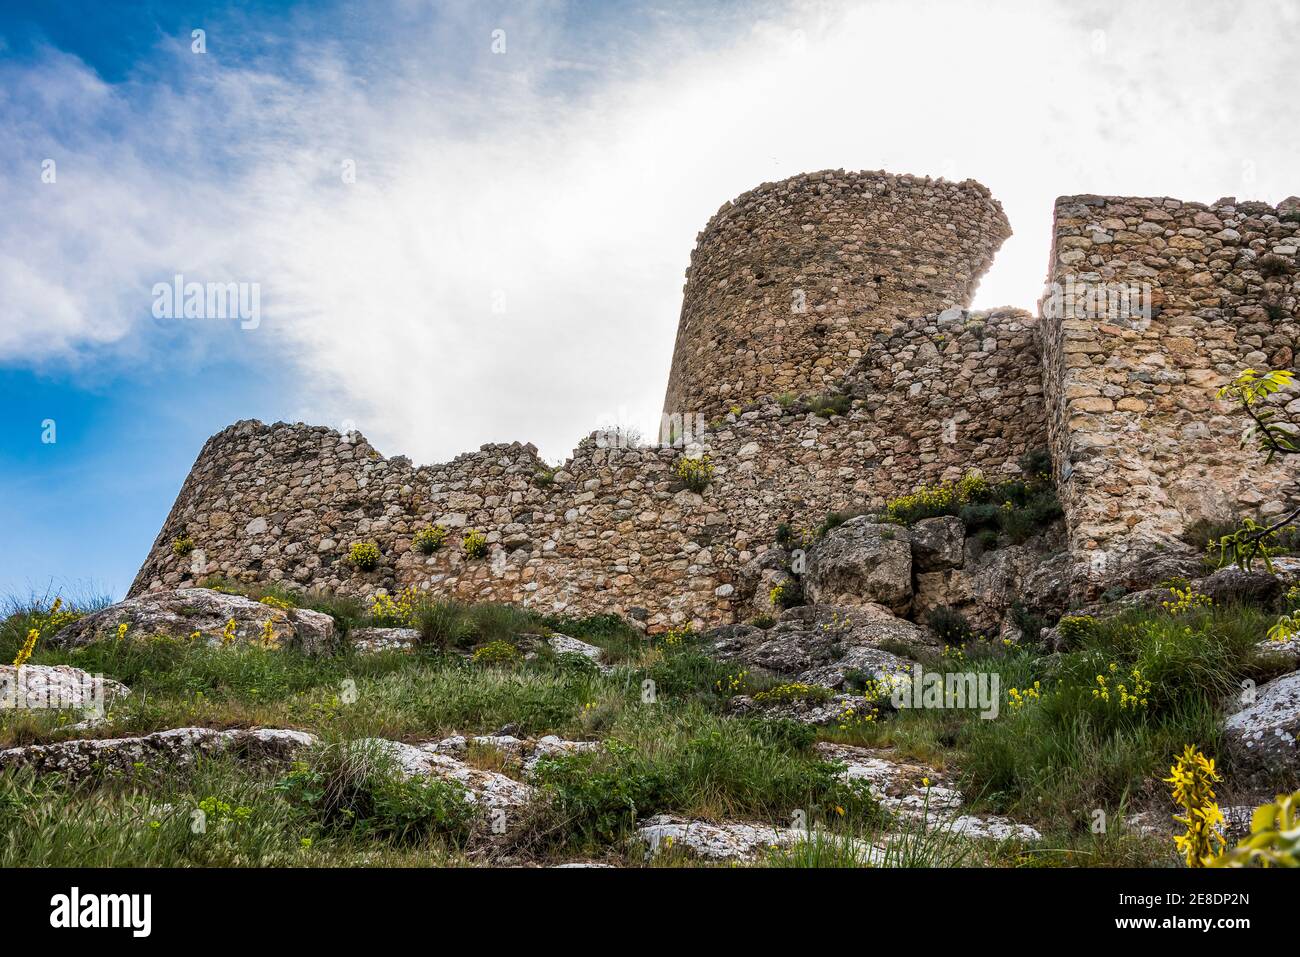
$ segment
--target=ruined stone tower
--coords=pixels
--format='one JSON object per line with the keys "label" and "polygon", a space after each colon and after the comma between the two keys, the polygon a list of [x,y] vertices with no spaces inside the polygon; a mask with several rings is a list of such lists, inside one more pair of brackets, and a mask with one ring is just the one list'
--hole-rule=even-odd
{"label": "ruined stone tower", "polygon": [[787,392],[802,394],[836,390],[875,334],[897,320],[933,315],[951,306],[968,307],[978,280],[1011,230],[1001,207],[986,188],[970,179],[960,183],[879,172],[847,172],[840,170],[805,174],[761,186],[724,205],[700,233],[690,259],[664,412],[714,416],[733,406]]}

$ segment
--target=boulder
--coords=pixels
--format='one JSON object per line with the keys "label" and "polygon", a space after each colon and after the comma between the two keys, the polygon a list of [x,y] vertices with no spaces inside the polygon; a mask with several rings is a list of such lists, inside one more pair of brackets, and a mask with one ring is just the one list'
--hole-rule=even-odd
{"label": "boulder", "polygon": [[727,705],[728,713],[738,716],[748,715],[762,717],[766,719],[784,719],[814,726],[824,726],[841,723],[854,716],[866,714],[871,704],[861,695],[838,694],[826,699],[803,699],[772,702],[759,702],[746,695],[739,695],[730,699]]}
{"label": "boulder", "polygon": [[827,532],[809,551],[803,583],[805,595],[810,602],[851,607],[874,603],[882,605],[897,613],[905,613],[910,606],[912,594],[912,557],[910,531],[904,527],[872,521],[869,516],[858,516]]}
{"label": "boulder", "polygon": [[840,775],[844,781],[864,784],[880,805],[897,816],[921,822],[929,829],[945,831],[965,838],[1033,842],[1043,837],[1035,828],[995,815],[963,813],[964,799],[960,791],[949,783],[946,773],[915,761],[898,760],[892,752],[820,741],[815,747],[819,757],[843,766]]}
{"label": "boulder", "polygon": [[1296,740],[1300,732],[1300,672],[1294,672],[1272,680],[1256,690],[1255,701],[1229,716],[1224,724],[1224,741],[1237,773],[1264,786],[1271,786],[1273,779],[1279,777],[1293,778],[1300,773],[1300,743]]}
{"label": "boulder", "polygon": [[[648,856],[675,849],[682,850],[697,858],[714,861],[737,861],[754,859],[772,850],[789,849],[817,834],[804,829],[743,822],[724,822],[716,823],[659,814],[642,821],[637,829],[636,838],[646,846]],[[866,841],[853,840],[855,856],[864,864],[875,864],[883,860],[883,852]],[[827,840],[839,840],[828,834]]]}
{"label": "boulder", "polygon": [[126,686],[114,680],[90,674],[80,669],[65,665],[49,666],[28,664],[17,669],[10,665],[0,666],[0,709],[37,710],[91,710],[100,713],[114,702],[130,693]]}
{"label": "boulder", "polygon": [[554,735],[548,735],[538,739],[521,739],[511,735],[481,735],[470,738],[459,735],[423,746],[440,754],[465,755],[472,745],[494,749],[526,777],[531,779],[539,763],[542,759],[599,750],[604,746],[598,741],[578,741],[562,739]]}
{"label": "boulder", "polygon": [[305,609],[282,609],[247,598],[202,588],[182,588],[149,592],[110,606],[73,622],[52,637],[51,645],[74,648],[98,640],[117,639],[121,624],[127,625],[126,637],[163,636],[188,640],[197,632],[202,640],[214,645],[222,645],[228,622],[234,621],[234,642],[257,643],[263,641],[266,625],[270,624],[272,641],[279,647],[294,645],[309,654],[324,654],[335,650],[336,631],[333,619],[329,615]]}
{"label": "boulder", "polygon": [[1256,644],[1256,650],[1259,655],[1266,658],[1275,658],[1285,663],[1285,667],[1293,670],[1300,667],[1300,634],[1281,641],[1267,638],[1263,639]]}
{"label": "boulder", "polygon": [[353,747],[373,747],[389,755],[402,773],[412,777],[435,777],[462,785],[469,801],[481,807],[491,824],[502,823],[507,832],[520,822],[522,813],[532,801],[536,793],[534,787],[497,772],[476,768],[440,750],[444,742],[432,742],[419,746],[383,739],[358,739]]}
{"label": "boulder", "polygon": [[1281,595],[1283,590],[1282,583],[1278,577],[1261,569],[1246,571],[1236,567],[1224,567],[1207,576],[1195,579],[1190,583],[1194,592],[1208,596],[1217,604],[1244,603],[1271,607]]}
{"label": "boulder", "polygon": [[301,731],[268,729],[215,731],[211,729],[194,727],[168,730],[138,737],[75,740],[51,744],[22,746],[0,751],[0,770],[30,768],[39,773],[59,773],[73,781],[103,774],[132,775],[143,769],[153,770],[191,766],[198,758],[229,755],[260,765],[288,764],[315,741],[314,736]]}
{"label": "boulder", "polygon": [[919,571],[936,571],[959,567],[964,563],[965,526],[961,519],[955,516],[941,516],[920,520],[911,527],[911,545],[914,567]]}
{"label": "boulder", "polygon": [[420,642],[420,633],[417,629],[388,627],[371,627],[350,630],[348,639],[354,650],[361,654],[372,654],[387,651],[410,651]]}
{"label": "boulder", "polygon": [[772,588],[794,580],[788,569],[791,558],[790,553],[783,548],[773,546],[749,561],[738,570],[736,586],[740,596],[752,596],[747,604],[738,610],[741,617],[761,618],[779,614],[781,609],[773,606],[770,597]]}
{"label": "boulder", "polygon": [[1018,602],[1030,608],[1064,609],[1068,583],[1067,563],[1058,555],[1046,555],[1030,545],[1012,545],[984,552],[972,541],[968,541],[963,567],[917,573],[912,615],[921,622],[937,607],[946,606],[959,611],[976,631],[990,631],[1000,628],[1007,612]]}
{"label": "boulder", "polygon": [[547,638],[547,643],[556,654],[577,654],[589,659],[596,664],[598,670],[603,674],[611,673],[614,669],[601,661],[603,654],[603,649],[577,639],[558,633],[554,633]]}
{"label": "boulder", "polygon": [[783,676],[836,688],[842,685],[847,671],[911,666],[909,660],[879,647],[883,643],[913,646],[930,645],[933,641],[926,631],[913,623],[897,618],[881,605],[868,604],[855,609],[828,605],[810,605],[786,610],[775,625],[767,629],[746,625],[728,625],[706,632],[705,637],[713,642],[711,651],[716,657]]}

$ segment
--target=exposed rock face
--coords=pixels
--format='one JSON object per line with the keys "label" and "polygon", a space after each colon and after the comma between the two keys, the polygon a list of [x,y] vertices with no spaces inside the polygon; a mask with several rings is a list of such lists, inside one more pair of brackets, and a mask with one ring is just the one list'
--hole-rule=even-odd
{"label": "exposed rock face", "polygon": [[1262,570],[1246,571],[1233,566],[1217,570],[1208,576],[1197,578],[1193,583],[1193,590],[1210,597],[1217,604],[1250,603],[1268,606],[1280,598],[1283,590],[1282,583],[1277,576]]}
{"label": "exposed rock face", "polygon": [[836,688],[843,684],[846,672],[853,670],[869,673],[906,669],[912,662],[879,647],[882,642],[922,646],[932,644],[934,639],[919,626],[894,616],[879,605],[848,608],[824,605],[810,605],[786,610],[776,624],[766,630],[748,625],[723,626],[705,634],[713,642],[712,653],[719,658],[808,682]]}
{"label": "exposed rock face", "polygon": [[1273,680],[1257,689],[1255,702],[1229,716],[1224,725],[1224,739],[1235,766],[1243,776],[1268,784],[1276,777],[1300,774],[1300,684],[1300,671]]}
{"label": "exposed rock face", "polygon": [[[742,822],[713,823],[662,814],[649,817],[638,826],[637,837],[646,847],[648,854],[653,855],[676,848],[684,850],[698,858],[715,861],[735,861],[756,859],[772,850],[787,849],[811,838],[810,833],[803,829]],[[863,842],[856,842],[863,863],[879,861],[881,854],[877,849]]]}
{"label": "exposed rock face", "polygon": [[337,636],[333,620],[329,615],[303,609],[284,610],[246,598],[201,588],[183,588],[152,592],[115,604],[75,621],[52,637],[51,645],[75,647],[99,640],[117,639],[120,625],[127,625],[127,637],[167,636],[179,639],[190,639],[196,631],[209,644],[221,644],[229,621],[235,621],[234,640],[243,643],[261,643],[269,622],[273,642],[279,646],[294,645],[309,654],[323,654],[334,650]]}
{"label": "exposed rock face", "polygon": [[948,606],[962,613],[975,631],[998,630],[1017,601],[1028,607],[1060,612],[1067,604],[1069,583],[1069,555],[1045,553],[1040,544],[1013,545],[986,551],[972,540],[968,540],[960,567],[917,573],[912,615],[922,621],[935,607]]}
{"label": "exposed rock face", "polygon": [[955,516],[941,516],[916,522],[910,529],[913,565],[918,572],[930,572],[959,567],[964,563],[966,529],[961,519]]}
{"label": "exposed rock face", "polygon": [[602,673],[609,673],[613,670],[611,666],[604,664],[601,660],[603,656],[603,650],[598,647],[566,635],[556,633],[549,636],[546,643],[558,654],[578,654],[594,662]]}
{"label": "exposed rock face", "polygon": [[45,745],[28,745],[0,751],[0,770],[31,768],[40,773],[59,773],[76,780],[103,774],[132,775],[142,766],[149,769],[190,766],[200,757],[230,755],[258,764],[285,764],[316,742],[313,736],[302,731],[261,729],[217,731],[205,728],[179,728],[137,737],[77,740]]}
{"label": "exposed rock face", "polygon": [[420,633],[417,629],[390,627],[374,627],[370,628],[353,629],[348,635],[348,639],[358,653],[369,654],[387,651],[410,651],[420,642]]}
{"label": "exposed rock face", "polygon": [[520,814],[534,798],[535,788],[500,773],[476,768],[440,751],[438,741],[418,746],[382,739],[360,739],[352,745],[358,747],[373,747],[391,756],[400,770],[410,776],[432,776],[457,783],[465,789],[469,800],[482,807],[490,822],[501,825],[507,832],[519,823]]}
{"label": "exposed rock face", "polygon": [[0,666],[0,708],[33,710],[46,709],[62,709],[79,710],[104,708],[131,692],[126,686],[112,679],[94,676],[80,669],[66,665],[50,666],[28,664],[19,669],[9,665]]}
{"label": "exposed rock face", "polygon": [[899,526],[874,522],[860,515],[829,531],[808,552],[804,584],[805,594],[810,602],[851,607],[876,603],[899,613],[906,612],[911,602],[912,590],[912,559],[910,530]]}
{"label": "exposed rock face", "polygon": [[795,579],[788,570],[792,555],[784,548],[773,546],[747,563],[739,570],[736,585],[742,595],[752,595],[751,603],[739,610],[741,619],[764,618],[781,614],[781,609],[773,604],[770,598],[773,588],[793,583]]}
{"label": "exposed rock face", "polygon": [[891,753],[820,741],[816,746],[818,753],[827,760],[843,763],[846,769],[840,773],[845,780],[864,782],[882,806],[898,815],[922,821],[928,826],[966,837],[1030,842],[1041,840],[1041,834],[1034,828],[994,815],[962,814],[963,798],[960,792],[949,785],[945,774],[931,767],[915,762],[896,761]]}
{"label": "exposed rock face", "polygon": [[441,754],[462,755],[467,753],[471,744],[494,749],[505,756],[518,767],[525,776],[531,779],[539,762],[546,758],[558,757],[599,750],[604,746],[598,741],[579,741],[565,740],[551,734],[538,739],[522,739],[509,735],[480,735],[469,738],[457,735],[426,746]]}
{"label": "exposed rock face", "polygon": [[728,712],[734,715],[754,715],[769,719],[786,719],[813,726],[826,726],[845,722],[855,716],[865,715],[871,704],[862,695],[839,694],[825,700],[813,699],[760,702],[749,696],[737,696],[728,701]]}

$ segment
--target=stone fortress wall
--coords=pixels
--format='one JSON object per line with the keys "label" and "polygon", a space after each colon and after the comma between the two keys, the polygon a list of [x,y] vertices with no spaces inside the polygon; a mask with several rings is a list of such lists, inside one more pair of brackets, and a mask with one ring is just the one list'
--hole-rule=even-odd
{"label": "stone fortress wall", "polygon": [[[811,530],[832,510],[866,509],[924,483],[956,478],[973,462],[990,475],[1016,474],[1021,454],[1046,444],[1034,319],[1022,310],[1000,310],[897,323],[866,344],[864,366],[845,386],[860,398],[846,414],[826,418],[770,401],[710,421],[698,444],[715,468],[714,479],[701,495],[687,490],[674,472],[685,448],[604,448],[599,433],[584,439],[570,460],[550,474],[530,444],[492,444],[441,465],[414,467],[401,457],[384,459],[357,432],[346,436],[325,428],[244,421],[212,437],[201,452],[130,592],[191,584],[208,575],[367,595],[408,585],[466,599],[523,602],[551,611],[614,612],[643,617],[651,631],[685,623],[714,624],[752,616],[753,583],[745,581],[743,567],[772,545],[779,522]],[[346,561],[348,546],[356,540],[375,540],[383,556],[377,570],[360,573]],[[446,546],[427,556],[411,548],[415,530],[434,523],[453,531]],[[487,534],[491,554],[479,560],[465,557],[459,539],[470,528]],[[170,543],[185,533],[196,547],[189,556],[174,555]],[[993,420],[979,411],[986,401],[1011,413]]]}
{"label": "stone fortress wall", "polygon": [[[1296,492],[1293,469],[1280,461],[1252,476],[1263,456],[1241,451],[1244,418],[1215,396],[1242,368],[1293,368],[1298,334],[1300,201],[1291,199],[1278,208],[1227,198],[1208,206],[1166,198],[1133,198],[1081,195],[1057,200],[1048,292],[1040,305],[1052,451],[1080,581],[1092,589],[1126,574],[1153,552],[1181,548],[1180,536],[1197,521],[1230,522],[1243,515],[1277,517],[1287,509]],[[1082,292],[1105,291],[1105,301],[1081,302]],[[1122,291],[1130,291],[1129,308],[1123,308]]]}
{"label": "stone fortress wall", "polygon": [[[1243,364],[1289,366],[1295,342],[1296,279],[1264,280],[1255,268],[1264,252],[1293,260],[1297,225],[1257,204],[1201,206],[1173,201],[1069,197],[1059,201],[1050,279],[1150,281],[1157,306],[1148,326],[1003,309],[971,314],[962,308],[1007,230],[999,207],[979,185],[840,171],[806,175],[751,191],[715,215],[692,257],[666,409],[699,414],[708,425],[697,447],[605,448],[600,435],[590,436],[552,473],[525,443],[489,445],[440,465],[413,467],[404,457],[384,458],[361,437],[312,426],[239,422],[211,438],[200,453],[130,592],[190,584],[209,574],[366,595],[409,586],[467,599],[523,602],[549,612],[629,614],[655,629],[743,620],[756,613],[752,562],[773,544],[778,523],[813,528],[830,512],[877,507],[890,497],[979,468],[990,479],[1017,474],[1022,454],[1051,444],[1074,553],[1086,579],[1114,555],[1137,556],[1147,546],[1178,547],[1173,538],[1198,516],[1277,509],[1280,471],[1257,500],[1242,479],[1238,420],[1214,405],[1214,390]],[[702,495],[686,489],[674,472],[680,457],[707,452],[716,472]],[[823,417],[776,395],[830,392],[853,399],[846,414]],[[346,561],[348,546],[358,540],[375,540],[383,557],[374,572],[359,572]],[[411,548],[414,532],[434,523],[452,529],[446,546],[427,556]],[[458,539],[469,528],[486,533],[491,552],[478,560],[464,556]],[[174,555],[170,543],[184,533],[195,542],[192,555]],[[883,250],[905,245],[913,252],[885,263]],[[795,291],[803,289],[806,312],[790,311]]]}

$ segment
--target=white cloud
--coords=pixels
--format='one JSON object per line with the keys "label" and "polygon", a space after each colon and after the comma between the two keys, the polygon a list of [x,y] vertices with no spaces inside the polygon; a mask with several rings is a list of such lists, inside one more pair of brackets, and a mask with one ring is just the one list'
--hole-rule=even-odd
{"label": "white cloud", "polygon": [[[386,451],[434,461],[489,441],[531,440],[556,459],[603,418],[624,413],[649,432],[663,396],[685,269],[696,233],[723,202],[761,182],[828,166],[979,178],[1002,200],[1015,231],[980,290],[977,305],[1032,305],[1046,272],[1052,199],[1069,192],[1156,194],[1211,201],[1226,193],[1277,200],[1300,189],[1294,178],[1298,123],[1286,65],[1300,28],[1287,3],[1253,5],[1225,18],[1212,4],[1097,5],[1077,14],[1074,5],[815,4],[782,7],[757,23],[693,25],[666,18],[633,47],[600,47],[600,36],[570,37],[541,22],[512,24],[507,55],[467,57],[462,76],[409,40],[419,12],[408,8],[383,64],[358,72],[344,49],[290,41],[280,70],[232,65],[175,44],[160,50],[177,84],[106,86],[82,65],[54,52],[23,77],[53,123],[0,106],[5,157],[32,174],[0,184],[0,202],[10,214],[0,226],[0,361],[50,362],[103,354],[145,356],[157,338],[148,310],[148,287],[173,275],[261,282],[263,326],[239,340],[250,353],[277,355],[298,399],[284,415],[336,425],[350,419]],[[59,184],[38,183],[39,156],[59,156]],[[342,183],[340,163],[356,160],[357,183]]]}

